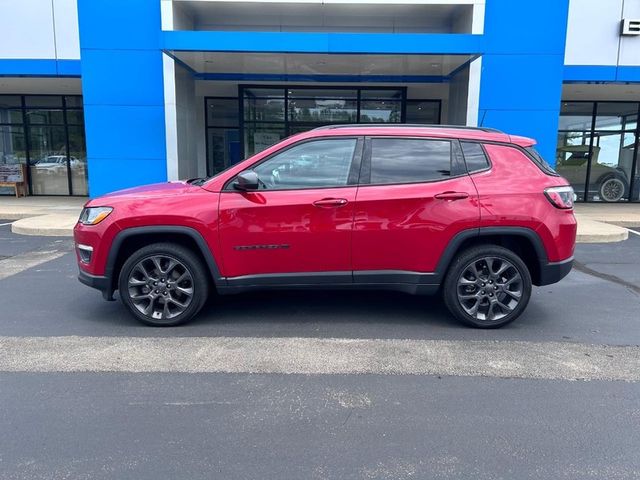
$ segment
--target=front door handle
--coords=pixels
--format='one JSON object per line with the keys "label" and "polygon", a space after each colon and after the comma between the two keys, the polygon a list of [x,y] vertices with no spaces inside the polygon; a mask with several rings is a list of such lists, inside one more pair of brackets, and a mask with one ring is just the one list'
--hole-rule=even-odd
{"label": "front door handle", "polygon": [[435,198],[450,201],[464,199],[469,197],[469,194],[466,192],[461,192],[447,191],[434,195]]}
{"label": "front door handle", "polygon": [[346,205],[349,202],[343,198],[325,198],[320,200],[313,202],[314,206],[321,208],[338,208]]}

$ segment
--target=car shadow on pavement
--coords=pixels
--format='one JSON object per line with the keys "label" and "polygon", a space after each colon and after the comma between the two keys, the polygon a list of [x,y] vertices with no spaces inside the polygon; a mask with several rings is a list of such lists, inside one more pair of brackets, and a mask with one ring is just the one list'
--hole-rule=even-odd
{"label": "car shadow on pavement", "polygon": [[415,296],[396,292],[378,291],[333,291],[329,290],[307,291],[275,291],[254,292],[225,296],[212,296],[198,316],[191,324],[203,322],[214,322],[218,324],[232,323],[236,325],[247,323],[312,324],[316,323],[339,324],[370,324],[375,323],[413,325],[433,324],[448,327],[458,327],[459,323],[450,315],[439,296]]}

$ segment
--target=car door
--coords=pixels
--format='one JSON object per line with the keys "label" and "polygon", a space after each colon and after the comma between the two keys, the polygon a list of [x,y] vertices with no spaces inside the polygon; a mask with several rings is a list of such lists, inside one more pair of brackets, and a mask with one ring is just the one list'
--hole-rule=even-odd
{"label": "car door", "polygon": [[478,227],[480,215],[476,188],[466,171],[458,143],[449,139],[394,137],[366,138],[364,152],[360,186],[356,198],[352,252],[355,282],[371,283],[422,282],[420,273],[433,272],[446,247],[454,236],[462,230]]}
{"label": "car door", "polygon": [[[238,191],[231,180],[221,192],[219,206],[219,231],[224,273],[230,283],[271,283],[292,284],[321,282],[332,283],[352,283],[350,247],[354,208],[363,140],[355,137],[324,137],[302,141],[275,153],[251,168],[259,177],[259,189],[254,191]],[[232,281],[233,277],[247,277]]]}

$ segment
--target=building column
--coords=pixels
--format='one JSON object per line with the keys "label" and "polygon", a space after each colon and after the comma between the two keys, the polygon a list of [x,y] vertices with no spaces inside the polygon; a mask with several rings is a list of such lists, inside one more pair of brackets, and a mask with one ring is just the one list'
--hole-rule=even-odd
{"label": "building column", "polygon": [[167,177],[162,53],[159,44],[161,25],[159,0],[78,0],[81,55],[81,64],[89,179],[89,194],[93,197],[115,190],[142,184],[165,181]]}
{"label": "building column", "polygon": [[485,51],[482,61],[482,75],[480,86],[478,125],[497,128],[511,134],[533,137],[538,141],[538,150],[549,163],[555,163],[555,155],[562,88],[568,7],[568,0],[539,0],[535,1],[487,0],[486,4],[484,33]]}

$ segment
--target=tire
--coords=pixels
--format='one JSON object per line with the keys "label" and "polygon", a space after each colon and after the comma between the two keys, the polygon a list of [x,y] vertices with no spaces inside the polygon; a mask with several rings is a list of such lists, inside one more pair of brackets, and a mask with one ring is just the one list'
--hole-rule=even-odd
{"label": "tire", "polygon": [[627,186],[624,180],[616,176],[609,176],[601,181],[598,190],[601,199],[602,199],[606,202],[618,202],[623,198],[627,189]]}
{"label": "tire", "polygon": [[198,313],[206,301],[209,287],[208,275],[199,257],[189,249],[173,243],[156,243],[144,247],[134,252],[124,264],[120,272],[118,284],[121,300],[130,313],[141,322],[153,326],[173,326],[187,322]]}
{"label": "tire", "polygon": [[[448,309],[457,319],[469,326],[488,329],[501,327],[517,319],[525,309],[531,296],[532,284],[530,272],[520,257],[510,250],[499,246],[488,245],[469,248],[455,257],[447,273],[443,286],[443,298]],[[491,263],[492,274],[488,275],[488,268]]]}

